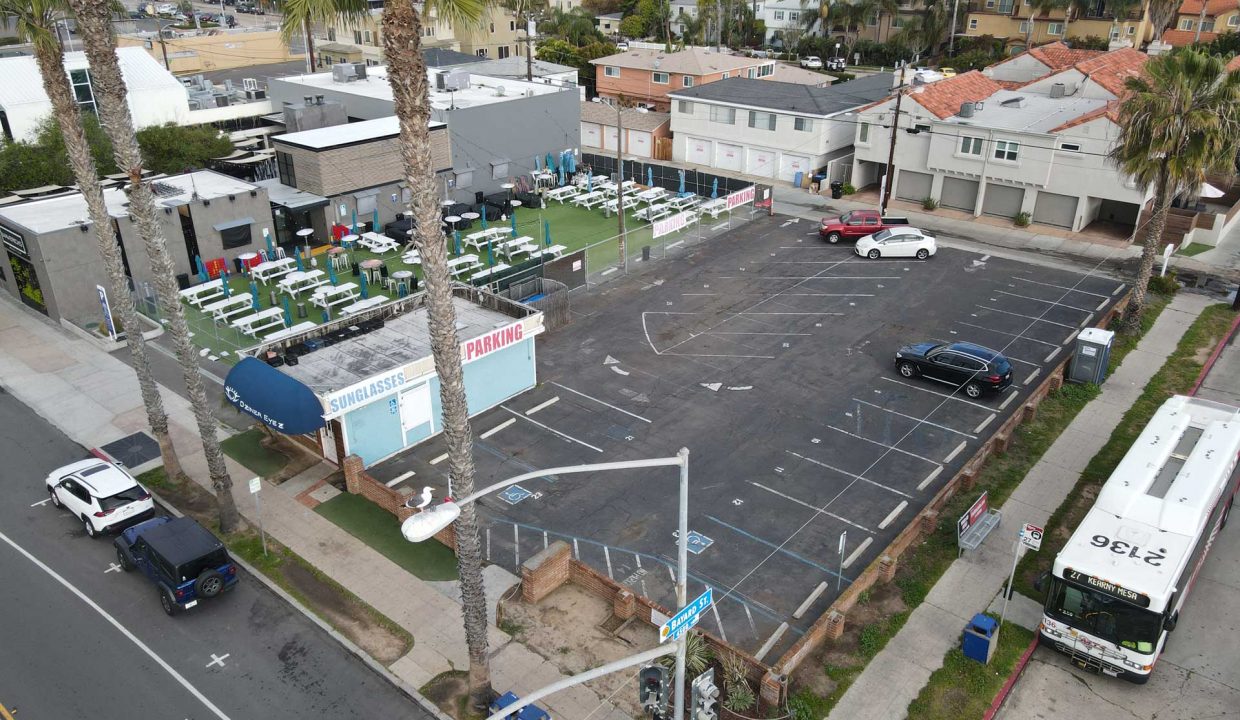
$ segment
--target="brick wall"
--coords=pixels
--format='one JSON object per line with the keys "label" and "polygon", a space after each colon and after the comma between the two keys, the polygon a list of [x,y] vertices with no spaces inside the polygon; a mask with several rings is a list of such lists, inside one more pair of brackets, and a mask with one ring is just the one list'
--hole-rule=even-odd
{"label": "brick wall", "polygon": [[568,544],[561,540],[556,541],[521,564],[521,586],[522,598],[525,602],[536,603],[568,581],[570,576],[571,550]]}

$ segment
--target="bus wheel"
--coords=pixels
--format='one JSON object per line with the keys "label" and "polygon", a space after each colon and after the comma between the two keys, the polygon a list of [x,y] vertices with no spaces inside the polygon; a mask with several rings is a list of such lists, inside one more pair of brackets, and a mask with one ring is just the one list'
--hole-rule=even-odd
{"label": "bus wheel", "polygon": [[1221,519],[1220,525],[1220,529],[1225,527],[1228,521],[1230,512],[1234,501],[1234,495],[1228,502],[1225,507],[1223,515]]}

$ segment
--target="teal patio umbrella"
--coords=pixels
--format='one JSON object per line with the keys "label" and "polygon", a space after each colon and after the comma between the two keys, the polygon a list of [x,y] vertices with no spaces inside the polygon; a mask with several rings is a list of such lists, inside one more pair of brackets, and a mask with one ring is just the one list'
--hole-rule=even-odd
{"label": "teal patio umbrella", "polygon": [[647,167],[647,186],[653,187],[653,170],[651,167]]}
{"label": "teal patio umbrella", "polygon": [[552,153],[548,152],[545,158],[546,167],[549,169],[555,167],[553,159]]}
{"label": "teal patio umbrella", "polygon": [[494,260],[493,255],[492,242],[490,237],[488,237],[487,244],[487,250],[488,266],[494,266]]}
{"label": "teal patio umbrella", "polygon": [[512,213],[510,217],[510,221],[512,232],[513,237],[516,237],[518,233],[517,222],[517,218],[516,207],[512,207]]}
{"label": "teal patio umbrella", "polygon": [[487,216],[487,207],[484,204],[480,209],[483,211],[480,213],[481,225],[484,230],[488,229]]}
{"label": "teal patio umbrella", "polygon": [[322,309],[322,322],[325,324],[330,322],[331,318],[329,309]]}
{"label": "teal patio umbrella", "polygon": [[287,326],[292,326],[292,313],[291,313],[289,297],[286,295],[282,299],[284,319]]}
{"label": "teal patio umbrella", "polygon": [[367,279],[367,273],[363,271],[360,275],[360,294],[363,299],[369,299],[369,287]]}
{"label": "teal patio umbrella", "polygon": [[564,187],[565,183],[565,168],[561,165],[557,170],[559,178],[559,185]]}
{"label": "teal patio umbrella", "polygon": [[714,199],[718,197],[718,178],[714,178],[712,181],[712,187],[711,198]]}
{"label": "teal patio umbrella", "polygon": [[221,275],[222,284],[221,288],[225,298],[231,298],[231,290],[229,280],[229,274],[226,272],[222,272]]}
{"label": "teal patio umbrella", "polygon": [[351,234],[357,234],[357,212],[355,208],[352,212]]}
{"label": "teal patio umbrella", "polygon": [[299,272],[304,270],[302,258],[301,251],[300,247],[295,249],[295,257],[296,267]]}
{"label": "teal patio umbrella", "polygon": [[336,275],[334,269],[333,263],[329,261],[328,266],[329,282],[334,286],[338,285],[338,280]]}
{"label": "teal patio umbrella", "polygon": [[206,282],[209,278],[205,267],[199,255],[195,255],[195,261],[200,279],[202,282]]}
{"label": "teal patio umbrella", "polygon": [[378,232],[380,227],[379,222],[379,213],[376,207],[373,213],[372,232]]}
{"label": "teal patio umbrella", "polygon": [[678,171],[679,175],[679,185],[678,194],[683,196],[685,193],[685,172],[682,168]]}
{"label": "teal patio umbrella", "polygon": [[458,256],[461,254],[460,239],[460,231],[454,229],[453,233],[454,239],[454,255]]}
{"label": "teal patio umbrella", "polygon": [[274,248],[268,228],[263,228],[263,235],[266,243],[267,253],[267,259],[270,260],[275,259],[275,253]]}
{"label": "teal patio umbrella", "polygon": [[252,308],[256,311],[260,310],[260,304],[258,288],[256,282],[251,280],[249,284],[252,298]]}
{"label": "teal patio umbrella", "polygon": [[549,221],[544,221],[544,225],[545,245],[549,247],[552,243]]}

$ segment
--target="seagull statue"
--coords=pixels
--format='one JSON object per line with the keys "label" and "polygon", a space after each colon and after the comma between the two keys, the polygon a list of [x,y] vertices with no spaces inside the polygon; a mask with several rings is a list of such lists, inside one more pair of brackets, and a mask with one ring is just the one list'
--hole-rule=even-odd
{"label": "seagull statue", "polygon": [[422,509],[428,506],[432,500],[432,487],[428,486],[423,488],[421,495],[421,502],[415,506],[415,509]]}

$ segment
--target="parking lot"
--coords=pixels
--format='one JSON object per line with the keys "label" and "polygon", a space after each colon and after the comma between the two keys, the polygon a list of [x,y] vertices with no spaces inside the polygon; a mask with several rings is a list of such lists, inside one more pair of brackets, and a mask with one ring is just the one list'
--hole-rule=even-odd
{"label": "parking lot", "polygon": [[[780,656],[988,438],[1053,364],[1065,357],[1078,330],[1096,321],[1126,290],[1120,280],[1036,266],[943,247],[929,260],[862,260],[846,245],[825,245],[812,224],[775,216],[753,222],[592,294],[574,297],[574,324],[538,341],[539,386],[474,419],[478,487],[534,469],[668,455],[690,448],[690,597],[712,585],[717,600],[703,628],[771,662]],[[577,557],[658,602],[674,606],[676,473],[666,469],[541,479],[482,500],[486,557],[511,569],[558,538],[570,542]],[[1013,364],[1013,387],[973,401],[947,385],[897,375],[892,354],[902,344],[925,340],[968,340],[1002,351]],[[444,445],[439,438],[370,469],[379,481],[443,491]]]}

